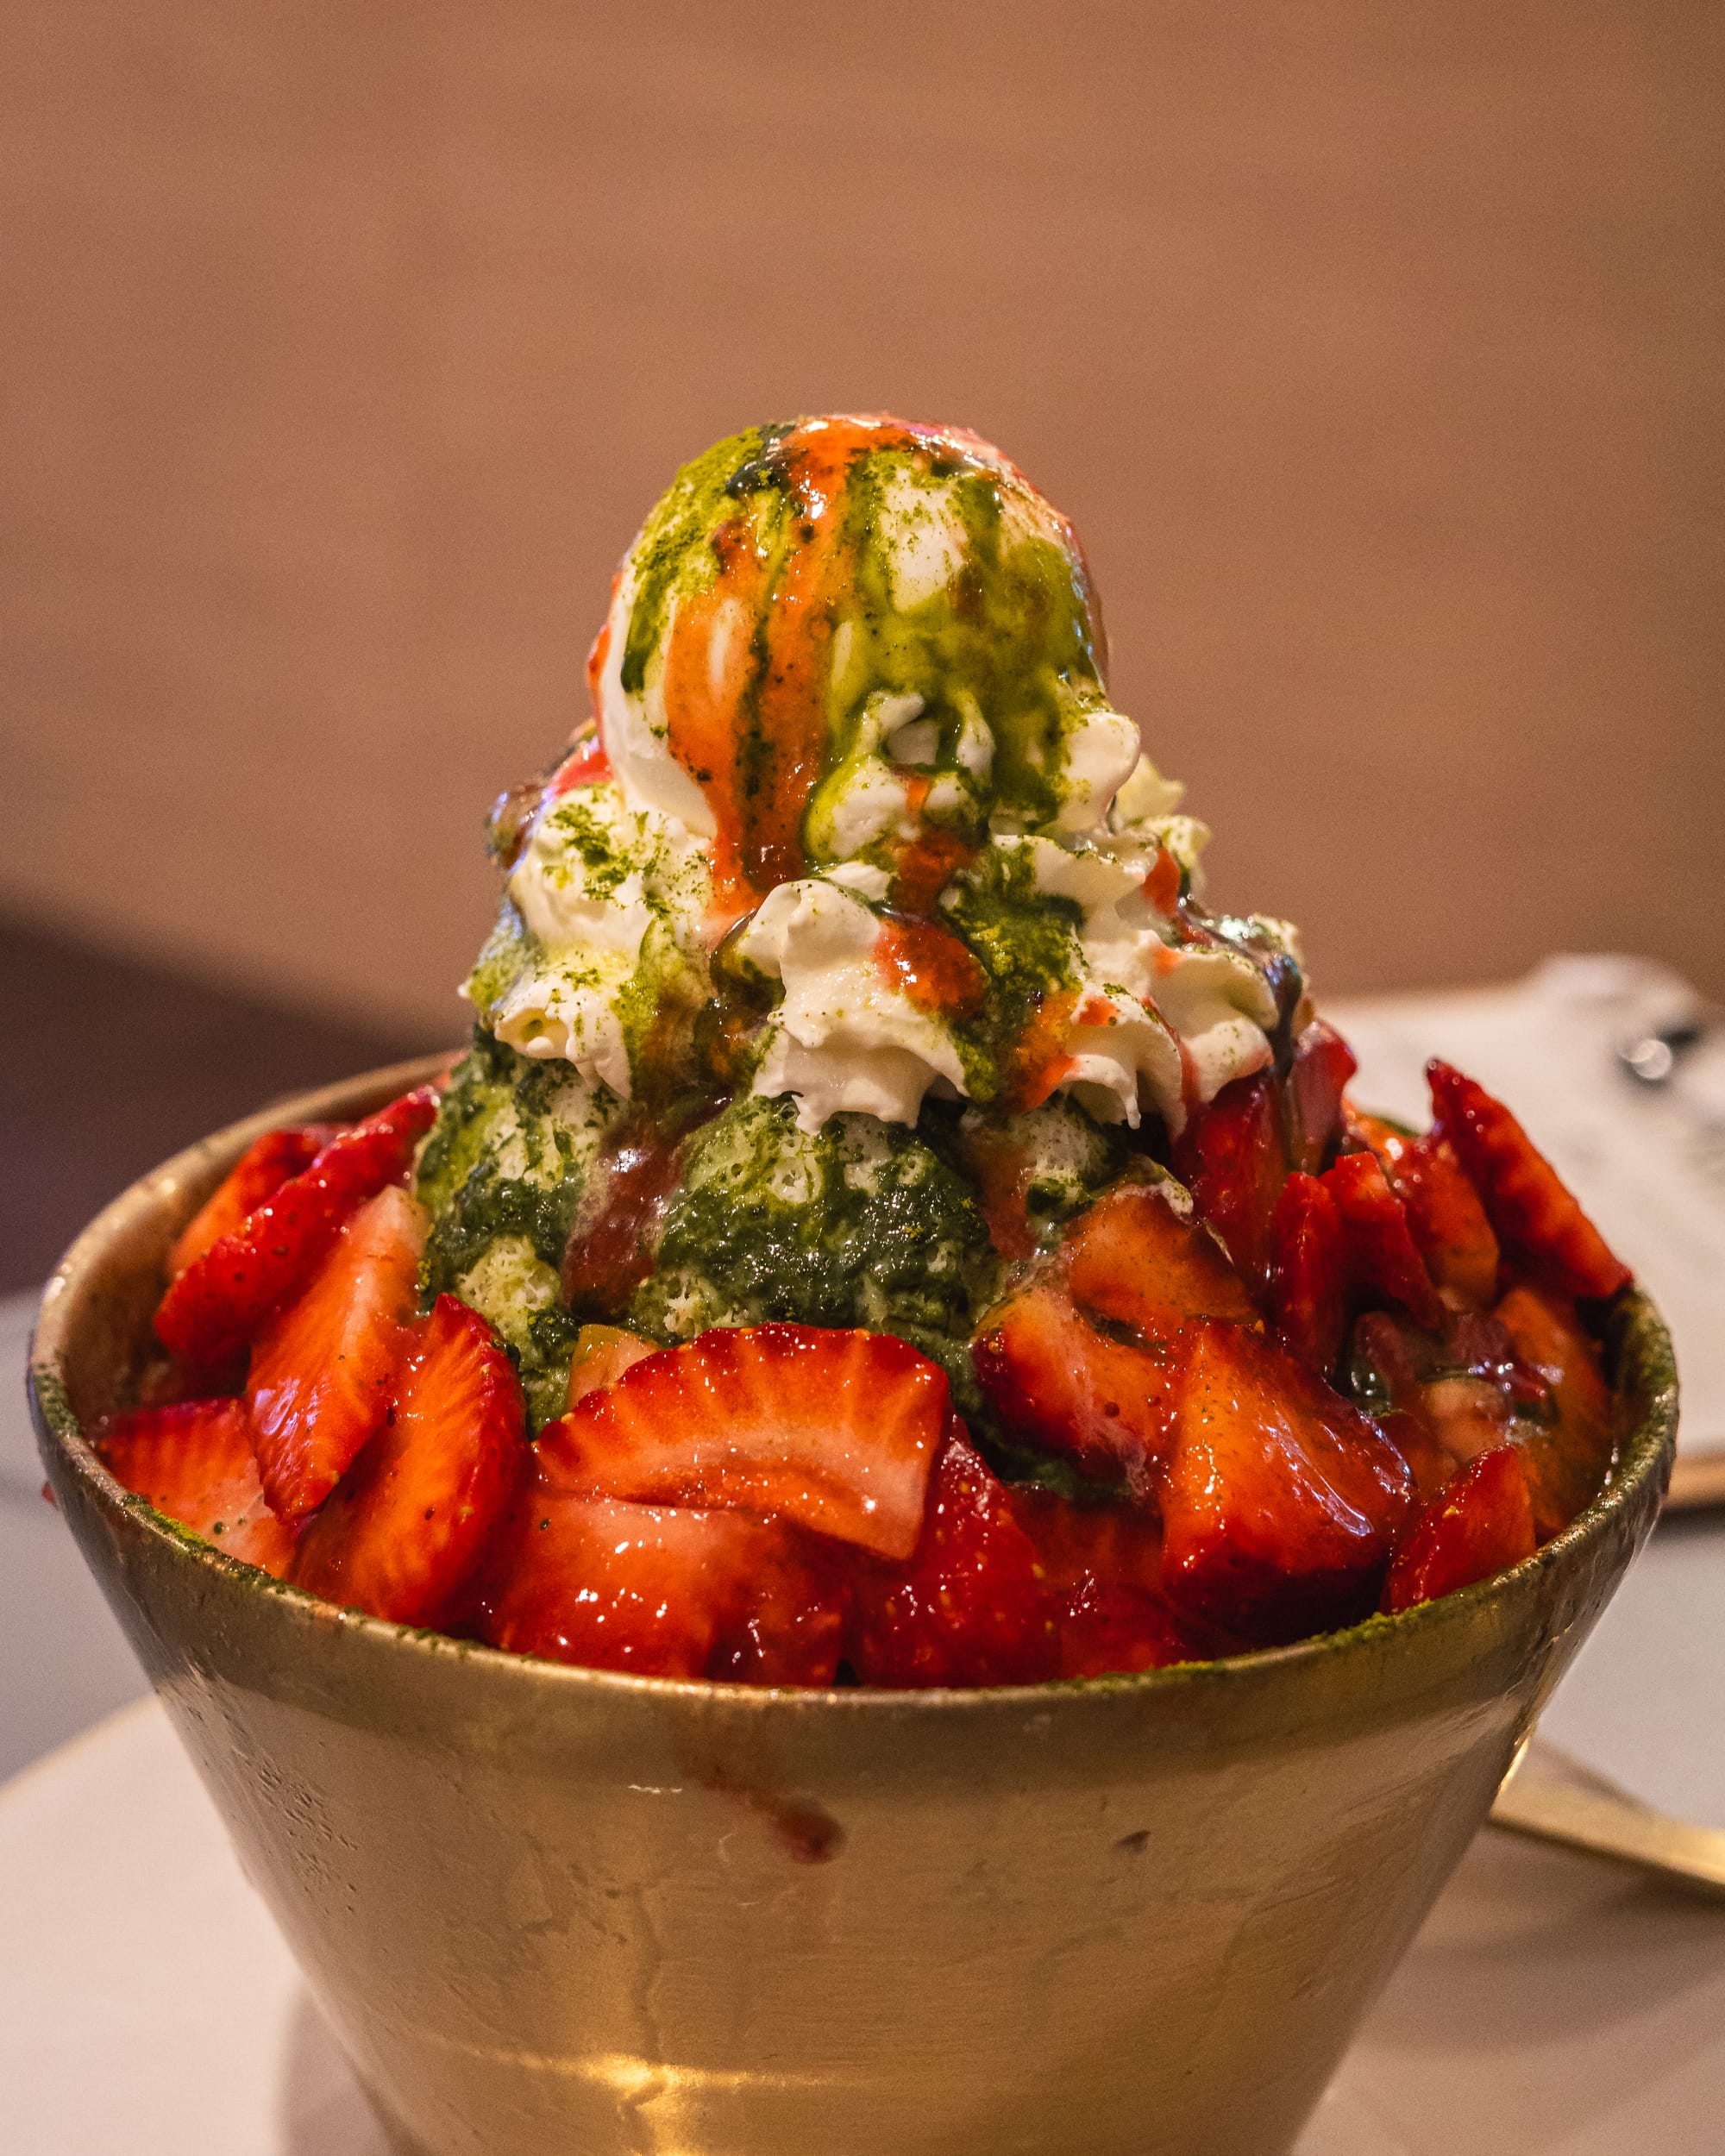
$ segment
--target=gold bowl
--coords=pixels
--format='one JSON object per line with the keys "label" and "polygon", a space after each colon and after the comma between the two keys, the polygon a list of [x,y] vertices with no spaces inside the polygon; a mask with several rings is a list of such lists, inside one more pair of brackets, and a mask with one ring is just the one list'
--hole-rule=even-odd
{"label": "gold bowl", "polygon": [[1482,1821],[1512,1755],[1653,1522],[1672,1459],[1677,1385],[1667,1333],[1644,1297],[1628,1298],[1610,1344],[1634,1426],[1600,1500],[1533,1559],[1453,1597],[1278,1651],[1119,1679],[970,1692],[785,1692],[639,1678],[537,1663],[332,1608],[237,1563],[159,1516],[106,1473],[85,1432],[128,1395],[174,1234],[250,1139],[279,1121],[360,1116],[436,1065],[375,1073],[254,1118],[194,1148],[128,1190],[78,1240],[48,1287],[32,1351],[31,1389],[46,1468],[64,1514],[398,2149],[421,2156],[1273,2156],[1293,2140],[1367,2009]]}

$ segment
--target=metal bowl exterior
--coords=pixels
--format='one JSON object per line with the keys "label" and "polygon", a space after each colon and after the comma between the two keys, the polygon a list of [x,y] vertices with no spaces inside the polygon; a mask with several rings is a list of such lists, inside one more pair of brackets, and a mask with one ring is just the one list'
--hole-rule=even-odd
{"label": "metal bowl exterior", "polygon": [[1101,1683],[962,1694],[784,1693],[639,1679],[548,1665],[397,1628],[309,1600],[180,1532],[111,1481],[81,1430],[124,1395],[173,1233],[247,1141],[281,1119],[361,1113],[419,1075],[420,1066],[355,1081],[229,1131],[137,1184],[84,1234],[50,1285],[33,1351],[32,1385],[46,1468],[72,1531],[156,1686],[264,1896],[400,2148],[430,2156],[1273,2156],[1293,2140],[1352,2033],[1487,1811],[1510,1756],[1652,1525],[1670,1467],[1677,1397],[1668,1338],[1650,1305],[1630,1301],[1617,1351],[1635,1429],[1602,1500],[1540,1555],[1498,1579],[1412,1613],[1270,1654]]}

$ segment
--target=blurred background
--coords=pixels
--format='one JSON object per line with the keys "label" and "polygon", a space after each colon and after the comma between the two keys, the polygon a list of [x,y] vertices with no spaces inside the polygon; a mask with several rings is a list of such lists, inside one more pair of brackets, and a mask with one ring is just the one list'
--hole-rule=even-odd
{"label": "blurred background", "polygon": [[1078,523],[1107,605],[1116,699],[1215,829],[1212,894],[1300,920],[1320,992],[1502,980],[1553,949],[1644,952],[1725,993],[1716,860],[1724,797],[1725,253],[1720,247],[1725,11],[1679,3],[1318,0],[593,6],[583,0],[10,1],[0,26],[0,993],[5,996],[3,1287],[35,1281],[94,1205],[157,1156],[274,1093],[461,1034],[461,979],[495,904],[480,825],[491,796],[552,756],[582,707],[581,666],[618,555],[678,462],[742,423],[830,407],[965,422],[1000,442]]}

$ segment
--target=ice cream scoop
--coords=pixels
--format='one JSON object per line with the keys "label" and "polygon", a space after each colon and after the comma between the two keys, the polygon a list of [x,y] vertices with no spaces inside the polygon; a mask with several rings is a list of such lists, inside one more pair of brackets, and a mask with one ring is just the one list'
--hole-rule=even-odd
{"label": "ice cream scoop", "polygon": [[505,824],[511,880],[502,920],[468,987],[484,1023],[505,1043],[535,1058],[561,1058],[623,1100],[693,1074],[704,1041],[725,1046],[724,1088],[792,1099],[808,1132],[844,1110],[913,1125],[929,1089],[1015,1112],[1064,1091],[1101,1119],[1135,1125],[1147,1111],[1177,1131],[1190,1106],[1267,1061],[1297,962],[1285,924],[1200,920],[1190,903],[1203,827],[1178,813],[1181,788],[1162,780],[1103,686],[1099,617],[1078,541],[1067,521],[998,451],[967,431],[842,415],[753,429],[723,441],[679,473],[625,556],[589,667],[595,718],[553,777],[516,799]]}
{"label": "ice cream scoop", "polygon": [[681,472],[629,552],[593,660],[596,697],[604,742],[625,793],[712,839],[716,904],[739,913],[808,869],[865,858],[925,895],[940,867],[991,830],[1090,830],[1139,754],[1137,727],[1110,707],[1100,674],[1096,613],[1080,547],[1069,523],[995,450],[973,435],[875,417],[831,417],[749,430],[721,442]]}

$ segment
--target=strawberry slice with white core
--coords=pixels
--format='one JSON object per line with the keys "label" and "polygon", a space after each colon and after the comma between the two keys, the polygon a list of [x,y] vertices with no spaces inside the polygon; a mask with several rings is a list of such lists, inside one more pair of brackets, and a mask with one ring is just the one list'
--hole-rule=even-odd
{"label": "strawberry slice with white core", "polygon": [[467,1584],[510,1505],[528,1457],[520,1386],[508,1357],[482,1317],[455,1298],[445,1294],[414,1330],[415,1345],[392,1412],[304,1532],[292,1571],[294,1583],[331,1601],[399,1624],[434,1623]]}
{"label": "strawberry slice with white core", "polygon": [[737,1508],[782,1518],[888,1557],[907,1557],[918,1542],[930,1471],[946,1426],[949,1387],[943,1370],[893,1335],[770,1323],[753,1328],[713,1328],[684,1346],[659,1351],[632,1365],[612,1387],[590,1395],[540,1437],[538,1450],[549,1482],[571,1495],[702,1507]]}
{"label": "strawberry slice with white core", "polygon": [[272,1506],[284,1517],[298,1523],[321,1504],[384,1419],[410,1342],[406,1326],[415,1309],[418,1265],[430,1221],[423,1209],[403,1190],[391,1187],[367,1201],[343,1226],[336,1245],[303,1294],[268,1324],[254,1353],[247,1391],[259,1469]]}
{"label": "strawberry slice with white core", "polygon": [[97,1450],[116,1478],[160,1511],[205,1538],[229,1555],[285,1577],[295,1546],[292,1529],[272,1512],[260,1482],[244,1401],[234,1398],[190,1401],[124,1414],[110,1422],[96,1440]]}
{"label": "strawberry slice with white core", "polygon": [[292,1177],[251,1213],[240,1229],[223,1236],[172,1282],[155,1315],[154,1328],[164,1346],[183,1363],[204,1368],[219,1365],[255,1337],[266,1319],[298,1292],[334,1243],[344,1220],[368,1198],[405,1176],[416,1143],[435,1119],[438,1094],[429,1085],[405,1095],[362,1123],[336,1134],[303,1172]]}

